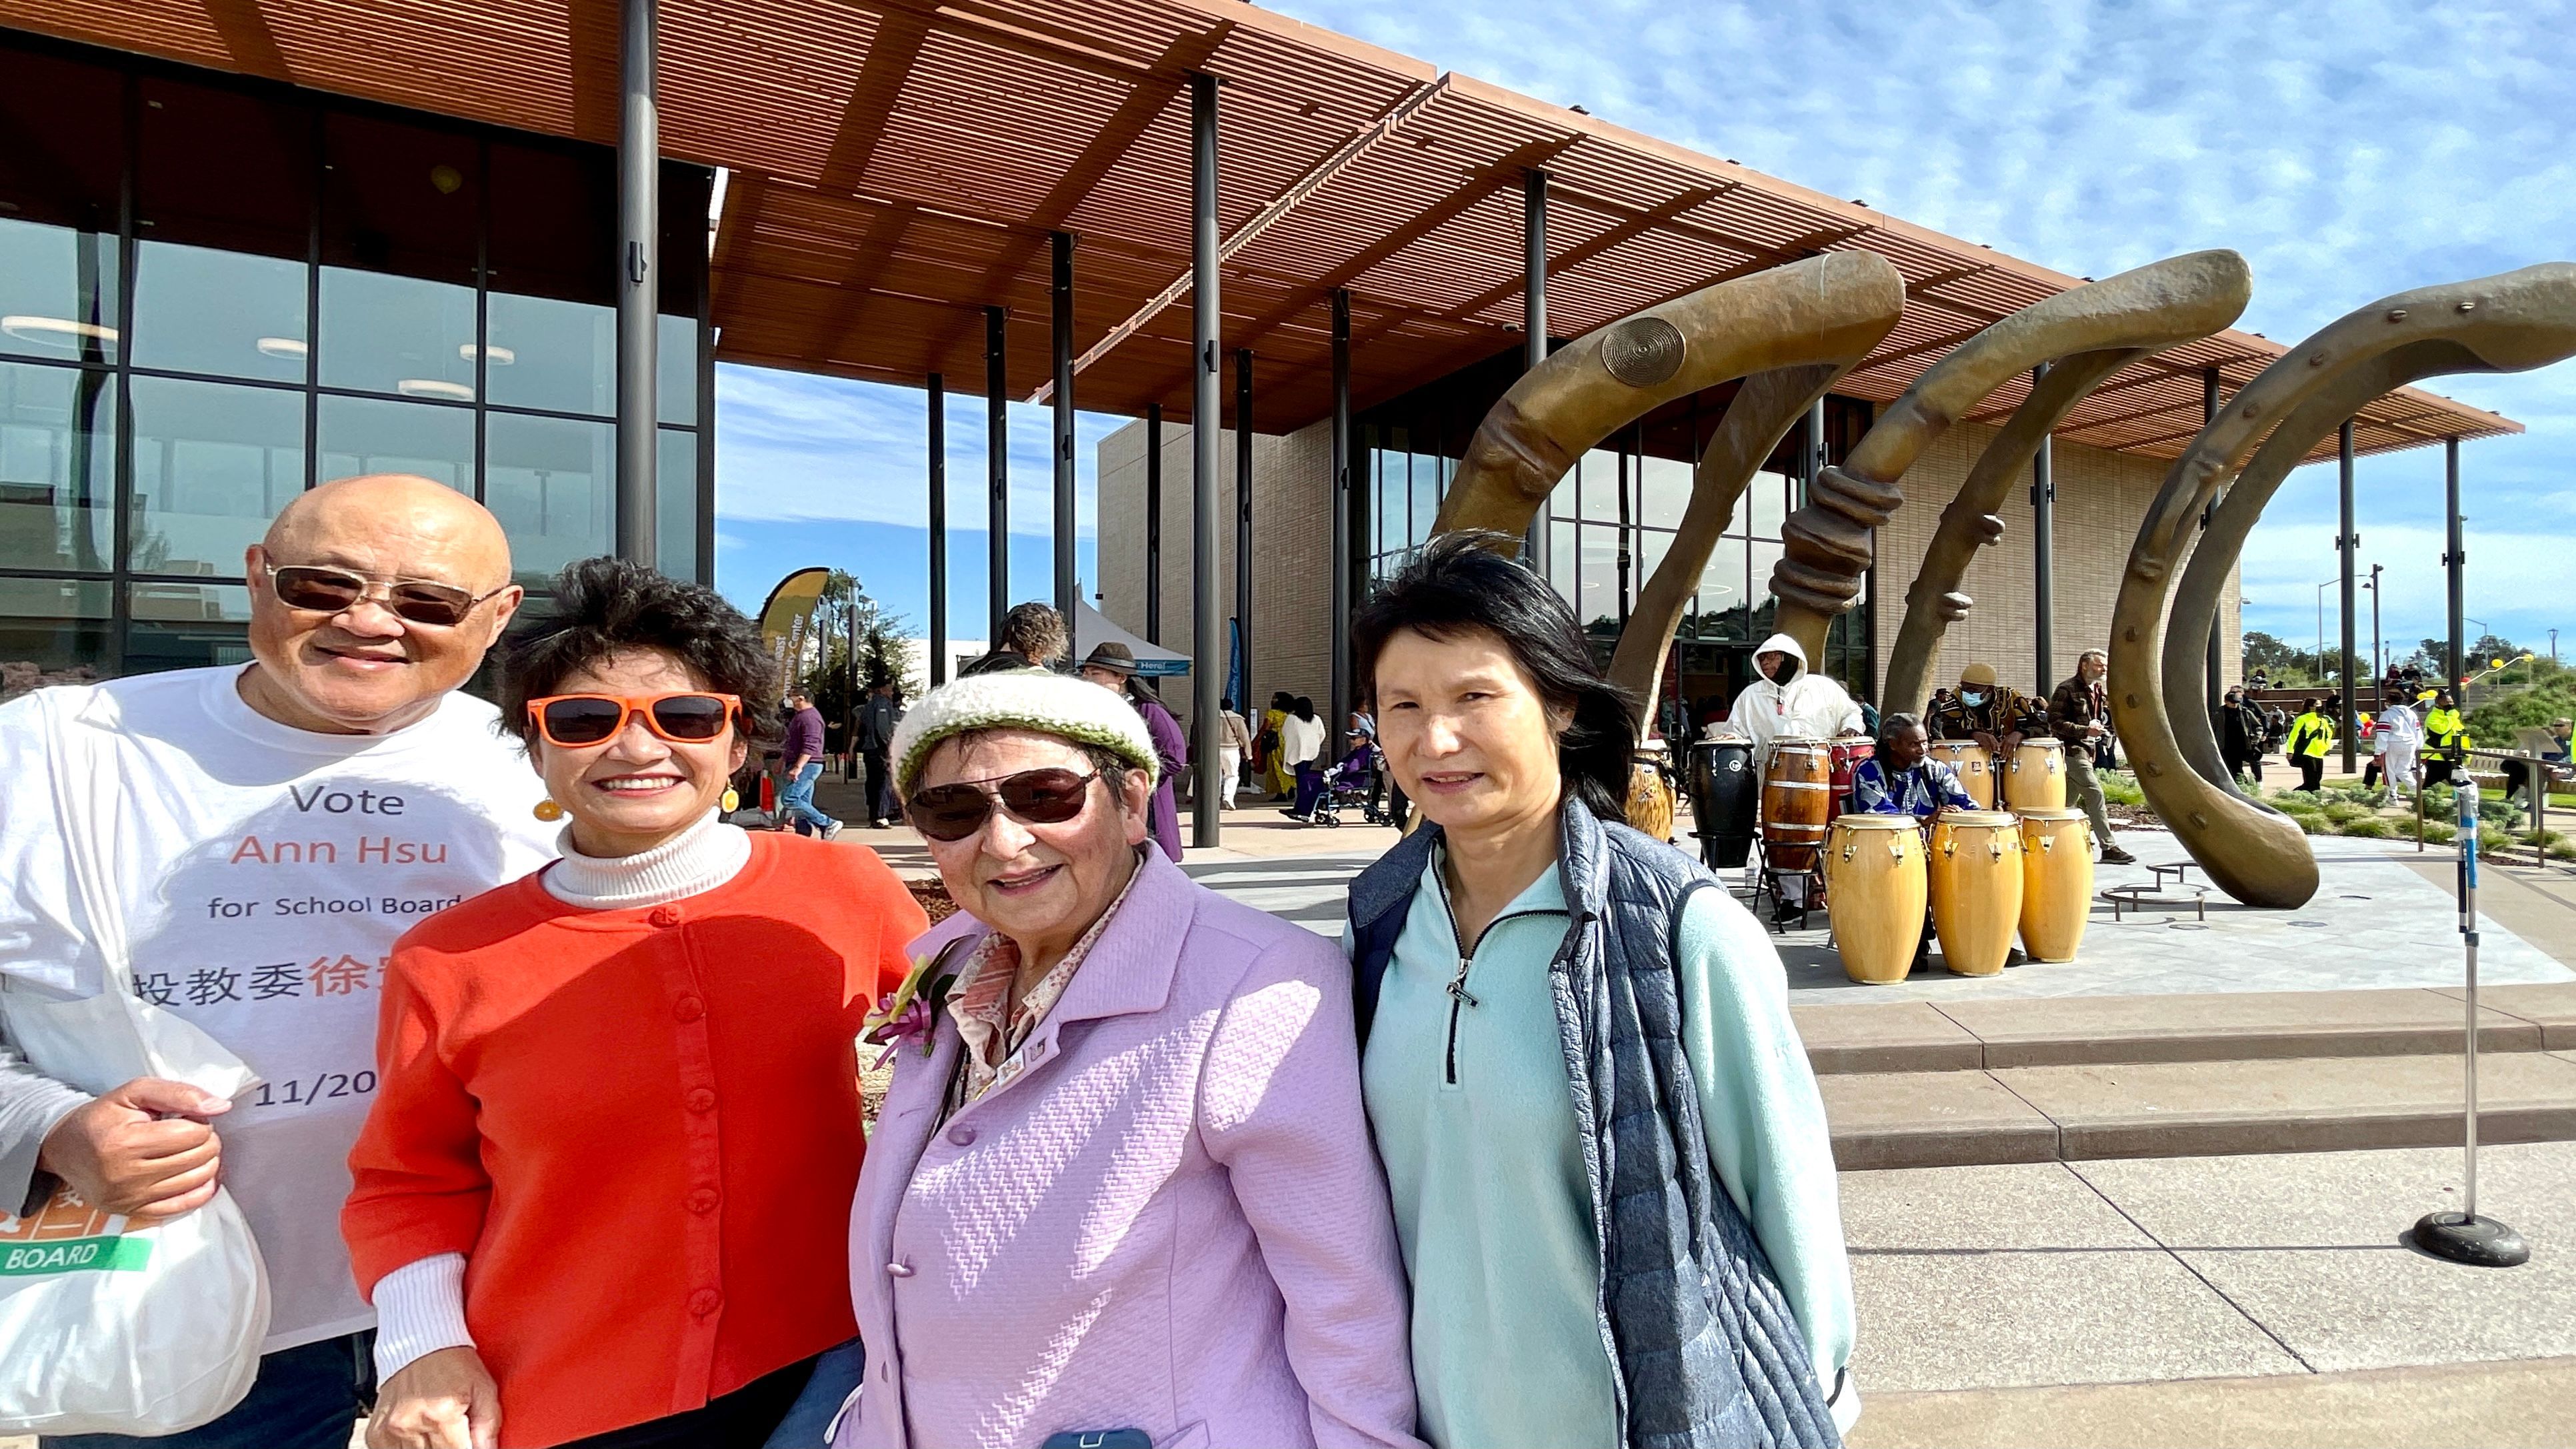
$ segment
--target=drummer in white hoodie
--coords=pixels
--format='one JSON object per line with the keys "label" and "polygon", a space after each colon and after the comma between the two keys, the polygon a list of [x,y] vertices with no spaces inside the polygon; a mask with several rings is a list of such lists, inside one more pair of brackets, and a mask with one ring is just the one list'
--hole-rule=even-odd
{"label": "drummer in white hoodie", "polygon": [[1825,740],[1866,731],[1861,710],[1838,681],[1811,673],[1801,645],[1787,633],[1775,633],[1760,645],[1753,658],[1760,676],[1738,695],[1727,723],[1752,740],[1757,768],[1767,772],[1773,740],[1783,737],[1805,737]]}

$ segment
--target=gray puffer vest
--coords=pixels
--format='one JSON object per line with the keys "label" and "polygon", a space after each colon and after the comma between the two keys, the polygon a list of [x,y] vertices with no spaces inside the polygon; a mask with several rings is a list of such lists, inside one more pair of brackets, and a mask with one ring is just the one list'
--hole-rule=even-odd
{"label": "gray puffer vest", "polygon": [[[1723,1446],[1837,1446],[1840,1438],[1814,1376],[1810,1350],[1750,1226],[1717,1179],[1708,1156],[1695,1080],[1684,1052],[1675,941],[1684,904],[1694,891],[1717,884],[1696,861],[1623,825],[1605,825],[1570,795],[1562,808],[1560,866],[1571,924],[1549,972],[1590,1187],[1601,1274],[1595,1308],[1605,1346],[1617,1366],[1622,1439],[1628,1449],[1717,1449]],[[1350,892],[1357,1019],[1364,1044],[1393,947],[1440,832],[1427,825],[1361,873]]]}

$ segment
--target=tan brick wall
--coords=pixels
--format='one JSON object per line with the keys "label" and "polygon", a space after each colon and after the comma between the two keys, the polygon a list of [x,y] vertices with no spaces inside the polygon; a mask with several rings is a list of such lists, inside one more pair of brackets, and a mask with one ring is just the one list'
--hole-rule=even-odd
{"label": "tan brick wall", "polygon": [[[1330,429],[1321,422],[1284,437],[1255,433],[1254,692],[1264,700],[1274,688],[1312,696],[1322,708],[1330,689]],[[2146,509],[2163,483],[2163,463],[2060,441],[2051,455],[2056,484],[2053,667],[2062,679],[2085,648],[2106,647],[2117,582]],[[2057,681],[2035,679],[2029,488],[2018,484],[2002,512],[2007,535],[1975,558],[1962,585],[1977,606],[1945,635],[1937,678],[1951,678],[1971,660],[1990,662],[2014,687],[2042,694]],[[1882,680],[1909,587],[1937,522],[1995,430],[1962,424],[1935,441],[1906,477],[1907,504],[1881,533],[1875,677]],[[1143,633],[1146,559],[1144,426],[1140,421],[1114,432],[1099,445],[1099,551],[1104,613],[1124,627]],[[1166,427],[1163,448],[1163,571],[1161,643],[1176,650],[1191,651],[1191,438],[1186,427]],[[1217,490],[1219,613],[1232,618],[1235,532],[1234,442],[1224,433]],[[2238,678],[2241,608],[2233,579],[2221,614],[2223,678]],[[1186,719],[1190,704],[1188,689],[1166,683],[1165,702]]]}
{"label": "tan brick wall", "polygon": [[[2158,461],[2060,441],[2051,448],[2055,486],[2052,668],[2059,680],[2069,675],[2083,649],[2106,648],[2118,582],[2146,510],[2162,486],[2166,465]],[[2003,540],[1978,552],[1960,587],[1976,604],[1967,618],[1949,626],[1934,679],[1950,680],[1970,661],[1990,662],[2013,688],[2045,693],[2057,680],[2036,680],[2032,567],[2032,517],[2027,472],[1999,512],[2007,528]],[[1931,443],[1904,480],[1907,503],[1881,532],[1876,624],[1878,678],[1884,680],[1887,659],[1903,617],[1905,596],[1940,520],[1996,429],[1963,423]],[[2222,681],[2235,682],[2241,670],[2241,606],[2233,574],[2220,606]]]}
{"label": "tan brick wall", "polygon": [[[1283,436],[1254,433],[1253,691],[1265,701],[1274,689],[1311,697],[1325,710],[1331,686],[1330,591],[1331,540],[1329,530],[1331,439],[1328,421]],[[1145,424],[1136,421],[1101,440],[1098,455],[1098,547],[1103,613],[1140,636],[1145,626]],[[1163,439],[1161,645],[1186,653],[1194,650],[1192,587],[1192,433],[1189,427],[1166,426]],[[1220,617],[1233,619],[1236,533],[1235,438],[1227,429],[1219,437],[1217,594]],[[1163,686],[1163,700],[1186,723],[1192,706],[1189,689],[1172,680]]]}

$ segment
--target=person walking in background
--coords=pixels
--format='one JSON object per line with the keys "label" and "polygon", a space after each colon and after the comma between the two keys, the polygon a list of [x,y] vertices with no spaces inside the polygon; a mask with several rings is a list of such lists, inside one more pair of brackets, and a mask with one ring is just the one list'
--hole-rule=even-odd
{"label": "person walking in background", "polygon": [[842,829],[841,822],[823,813],[813,803],[813,793],[824,771],[825,733],[823,718],[802,686],[790,688],[785,697],[788,713],[782,745],[780,812],[799,834],[814,834],[829,842]]}
{"label": "person walking in background", "polygon": [[1834,1445],[1860,1408],[1846,1375],[1856,1324],[1829,1133],[1816,1082],[1790,1016],[1785,971],[1764,929],[1696,861],[1621,824],[1633,750],[1632,703],[1602,676],[1573,613],[1545,579],[1486,547],[1494,535],[1439,535],[1354,618],[1353,677],[1374,708],[1388,765],[1427,819],[1351,883],[1344,941],[1352,956],[1365,1098],[1412,1290],[1412,1359],[1423,1437],[1446,1449],[1573,1445]]}
{"label": "person walking in background", "polygon": [[777,672],[753,624],[713,591],[624,560],[592,558],[565,569],[544,622],[502,646],[501,718],[545,786],[545,816],[565,817],[556,865],[431,916],[396,943],[386,974],[374,1101],[349,1161],[354,1183],[341,1218],[358,1283],[378,1308],[380,1394],[368,1443],[404,1449],[471,1443],[666,1449],[761,1444],[805,1387],[817,1356],[855,1336],[845,1285],[846,1211],[866,1146],[851,1048],[870,1006],[899,983],[925,914],[875,853],[745,832],[719,819],[719,800],[769,714]]}
{"label": "person walking in background", "polygon": [[2262,759],[2268,725],[2261,712],[2249,703],[2241,687],[2229,687],[2219,710],[2219,734],[2223,757],[2231,776],[2248,777],[2258,787],[2262,777]]}
{"label": "person walking in background", "polygon": [[2423,719],[2424,784],[2428,786],[2457,780],[2465,772],[2471,740],[2449,689],[2435,691],[2431,708]]}
{"label": "person walking in background", "polygon": [[1137,662],[1128,646],[1112,641],[1097,646],[1078,669],[1080,677],[1125,699],[1144,721],[1159,758],[1159,778],[1149,802],[1148,831],[1156,844],[1174,863],[1182,860],[1182,842],[1178,823],[1176,782],[1188,763],[1187,741],[1174,716],[1137,678]]}
{"label": "person walking in background", "polygon": [[1249,728],[1230,695],[1223,700],[1220,724],[1220,759],[1223,794],[1219,797],[1222,808],[1230,810],[1235,807],[1243,766],[1252,746]]}
{"label": "person walking in background", "polygon": [[894,1074],[847,1216],[849,1283],[870,1362],[866,1389],[843,1414],[840,1449],[1028,1449],[1064,1443],[1415,1448],[1404,1273],[1361,1100],[1348,969],[1329,942],[1195,882],[1147,844],[1147,809],[1162,757],[1137,715],[1084,683],[1022,672],[970,678],[929,692],[906,718],[893,751],[908,813],[960,910],[914,945],[916,967],[868,1036],[893,1050]]}
{"label": "person walking in background", "polygon": [[991,649],[960,667],[959,677],[1026,668],[1055,669],[1070,649],[1066,624],[1051,606],[1033,601],[1013,606],[1005,614]]}
{"label": "person walking in background", "polygon": [[1281,725],[1281,757],[1296,781],[1292,806],[1281,812],[1299,823],[1313,824],[1313,809],[1324,788],[1323,762],[1326,728],[1308,697],[1295,697]]}
{"label": "person walking in background", "polygon": [[2106,864],[2134,864],[2135,858],[2115,842],[2095,764],[2096,752],[2112,737],[2104,678],[2107,672],[2107,654],[2099,649],[2087,650],[2079,657],[2076,673],[2053,689],[2047,713],[2051,733],[2063,744],[2069,791],[2087,814],[2100,845],[2100,860]]}
{"label": "person walking in background", "polygon": [[2414,711],[2401,697],[2382,710],[2374,724],[2385,747],[2379,758],[2388,787],[2393,791],[2411,791],[2419,788],[2417,758],[2423,736],[2421,723]]}
{"label": "person walking in background", "polygon": [[1293,786],[1293,771],[1284,758],[1281,728],[1293,704],[1293,697],[1285,691],[1276,691],[1272,696],[1263,720],[1264,728],[1260,780],[1270,788],[1269,799],[1274,802],[1290,799]]}
{"label": "person walking in background", "polygon": [[863,761],[865,798],[872,828],[889,828],[893,811],[889,804],[892,794],[887,754],[900,713],[895,700],[893,681],[881,679],[870,689],[858,712],[855,745]]}
{"label": "person walking in background", "polygon": [[[226,1188],[261,1249],[271,1310],[257,1378],[243,1401],[207,1425],[160,1438],[83,1433],[46,1440],[73,1449],[344,1449],[374,1387],[367,1344],[375,1322],[333,1224],[368,1097],[310,1085],[359,1081],[373,1056],[382,960],[406,919],[387,910],[287,916],[268,904],[370,898],[413,905],[480,893],[551,858],[556,830],[534,819],[540,785],[497,733],[493,706],[460,691],[521,603],[502,526],[470,497],[416,475],[339,479],[294,497],[247,554],[250,662],[39,690],[0,708],[0,966],[13,1001],[95,997],[114,990],[101,942],[123,936],[134,996],[209,1036],[267,1082],[236,1100],[160,1078],[71,1086],[0,1039],[0,1215],[23,1211],[39,1172],[94,1209],[146,1222],[192,1212]],[[103,857],[112,873],[85,888],[72,862]],[[370,860],[368,842],[400,838],[406,855]],[[94,919],[95,904],[113,904],[121,920]]]}
{"label": "person walking in background", "polygon": [[2335,732],[2329,699],[2319,697],[2309,701],[2306,710],[2293,720],[2284,748],[2286,756],[2300,772],[2300,789],[2313,793],[2321,789],[2325,758],[2334,747]]}

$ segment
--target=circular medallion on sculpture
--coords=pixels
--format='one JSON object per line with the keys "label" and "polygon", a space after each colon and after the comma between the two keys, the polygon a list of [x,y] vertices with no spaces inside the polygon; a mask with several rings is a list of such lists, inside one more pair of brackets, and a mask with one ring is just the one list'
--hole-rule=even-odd
{"label": "circular medallion on sculpture", "polygon": [[1686,341],[1677,326],[1657,316],[1635,316],[1612,327],[1603,341],[1600,354],[1605,368],[1618,381],[1635,388],[1653,387],[1670,379],[1681,367],[1686,350]]}

